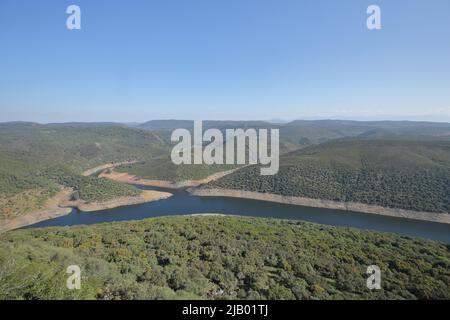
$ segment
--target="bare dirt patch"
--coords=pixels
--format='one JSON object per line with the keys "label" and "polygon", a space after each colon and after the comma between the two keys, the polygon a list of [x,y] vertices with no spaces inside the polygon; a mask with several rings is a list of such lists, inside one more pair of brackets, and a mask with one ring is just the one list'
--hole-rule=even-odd
{"label": "bare dirt patch", "polygon": [[100,178],[104,178],[112,180],[119,182],[143,186],[159,187],[171,189],[178,189],[192,187],[196,187],[219,179],[234,172],[240,168],[235,169],[216,173],[200,180],[187,180],[179,182],[168,181],[164,180],[158,180],[142,179],[128,173],[121,173],[110,170],[107,173],[105,169],[99,176]]}
{"label": "bare dirt patch", "polygon": [[167,192],[163,192],[146,190],[142,192],[139,196],[133,197],[121,197],[114,199],[102,202],[88,203],[80,200],[74,201],[66,201],[61,204],[62,206],[73,207],[77,208],[82,211],[87,212],[91,212],[110,209],[118,207],[133,205],[156,201],[169,198],[172,194]]}

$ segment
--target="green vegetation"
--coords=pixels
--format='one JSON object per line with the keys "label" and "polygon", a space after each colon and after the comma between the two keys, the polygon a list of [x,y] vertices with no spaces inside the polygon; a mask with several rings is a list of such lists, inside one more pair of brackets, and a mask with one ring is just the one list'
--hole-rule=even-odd
{"label": "green vegetation", "polygon": [[111,162],[121,162],[131,160],[145,160],[165,154],[170,148],[170,141],[163,135],[156,133],[109,124],[55,124],[43,125],[31,123],[5,123],[0,125],[0,151],[7,152],[14,159],[22,161],[34,167],[46,167],[50,165],[65,165],[77,173],[96,166]]}
{"label": "green vegetation", "polygon": [[[232,298],[247,299],[450,299],[450,258],[449,247],[437,242],[380,233],[319,225],[302,222],[271,219],[231,217],[167,217],[147,220],[61,228],[17,230],[0,236],[0,299],[52,299],[69,298],[92,299],[227,299]],[[66,290],[66,268],[70,265],[79,265],[83,271],[82,290]],[[374,263],[382,270],[382,289],[371,291],[366,288],[366,268]]]}
{"label": "green vegetation", "polygon": [[142,192],[135,187],[105,179],[101,179],[94,177],[88,177],[73,173],[71,170],[61,167],[54,167],[49,169],[28,168],[26,172],[0,172],[0,221],[9,219],[44,208],[47,199],[54,195],[62,186],[72,188],[77,199],[89,202],[100,202],[113,199],[117,197],[130,196],[137,196]]}
{"label": "green vegetation", "polygon": [[174,165],[171,160],[166,158],[162,158],[160,159],[154,159],[150,161],[120,166],[114,169],[118,172],[126,172],[141,178],[147,179],[164,180],[178,182],[188,180],[201,180],[215,173],[234,169],[238,167],[234,165],[207,165],[203,164],[199,165]]}
{"label": "green vegetation", "polygon": [[[222,131],[228,128],[280,128],[280,150],[282,153],[308,146],[346,137],[375,137],[379,138],[388,137],[402,138],[402,137],[418,139],[426,136],[450,138],[450,123],[444,123],[423,122],[403,121],[359,121],[337,120],[316,120],[312,121],[302,120],[299,120],[288,123],[282,123],[278,124],[261,121],[203,121],[203,129],[216,128]],[[185,120],[154,120],[139,125],[140,128],[160,134],[164,132],[169,139],[170,132],[175,129],[180,128],[193,129],[193,121]]]}
{"label": "green vegetation", "polygon": [[60,169],[52,169],[42,173],[44,176],[58,184],[70,188],[74,190],[77,198],[89,202],[100,202],[113,199],[117,197],[138,196],[141,192],[140,190],[132,186],[105,179],[101,179],[94,177],[71,174],[70,171],[59,168]]}
{"label": "green vegetation", "polygon": [[[300,121],[284,124],[271,124],[260,121],[206,121],[203,128],[280,128],[280,149],[283,154],[281,171],[277,176],[270,178],[256,174],[256,168],[247,168],[212,185],[233,188],[345,201],[355,201],[386,206],[439,212],[448,210],[449,197],[448,176],[448,136],[450,125],[446,124],[413,122]],[[182,127],[192,128],[192,121],[154,121],[138,126],[143,129],[129,128],[123,125],[110,123],[76,123],[43,125],[32,123],[0,123],[0,220],[41,209],[47,198],[54,194],[60,185],[73,187],[82,200],[91,201],[107,200],[120,195],[135,195],[137,190],[116,183],[79,176],[83,170],[107,163],[137,160],[141,163],[119,167],[117,171],[128,172],[142,178],[176,181],[202,179],[214,173],[235,168],[231,165],[173,165],[168,156],[171,150],[170,133],[172,129]],[[288,152],[331,140],[349,136],[380,137],[390,137],[379,142],[380,146],[370,150],[366,147],[374,142],[344,146],[335,141],[301,151]],[[408,145],[388,146],[394,141]],[[408,137],[414,137],[414,142],[409,141]],[[429,141],[431,135],[436,142]],[[434,145],[420,149],[424,145]]]}
{"label": "green vegetation", "polygon": [[[379,233],[282,220],[232,217],[168,217],[155,219],[76,227],[18,230],[0,235],[0,299],[231,299],[450,299],[450,247],[436,242]],[[448,124],[397,122],[301,121],[283,125],[269,125],[263,122],[208,122],[204,128],[213,127],[280,127],[282,152],[302,149],[282,155],[279,174],[263,178],[256,166],[242,168],[235,173],[205,186],[230,188],[341,201],[350,201],[423,211],[450,212],[450,129]],[[62,186],[74,189],[73,198],[91,202],[105,201],[116,197],[137,195],[140,191],[130,186],[99,178],[82,176],[81,171],[106,163],[136,160],[141,162],[116,169],[144,178],[177,181],[204,178],[213,173],[235,168],[231,166],[174,166],[169,159],[171,125],[182,126],[190,123],[158,121],[145,124],[142,130],[115,124],[60,124],[42,125],[27,123],[0,124],[0,221],[42,208],[47,200]],[[366,288],[366,267],[373,264],[380,266],[382,273],[382,290],[372,292]],[[83,271],[82,289],[71,291],[66,288],[66,267],[79,264]],[[356,136],[352,139],[332,140]]]}
{"label": "green vegetation", "polygon": [[30,123],[5,123],[0,125],[0,220],[8,219],[43,208],[47,199],[56,193],[60,186],[73,187],[81,200],[89,201],[99,201],[108,200],[118,196],[131,196],[139,193],[138,189],[118,183],[92,177],[84,177],[80,175],[83,170],[107,163],[134,160],[143,160],[160,156],[169,149],[170,145],[165,136],[152,132],[127,128],[118,125],[108,124],[58,124],[42,125]]}
{"label": "green vegetation", "polygon": [[420,211],[441,212],[450,212],[450,141],[425,139],[412,141],[401,140],[343,139],[300,150],[280,157],[280,172],[274,176],[261,176],[257,166],[247,167],[221,179],[208,184],[206,188],[227,188],[278,194],[289,196],[296,196],[362,203]]}
{"label": "green vegetation", "polygon": [[21,192],[35,188],[48,188],[51,186],[48,180],[44,179],[36,173],[37,166],[32,162],[14,155],[10,152],[5,151],[0,153],[0,196],[7,197],[13,196]]}
{"label": "green vegetation", "polygon": [[[382,121],[366,122],[331,120],[321,121],[295,121],[285,124],[275,124],[262,121],[203,121],[203,129],[216,128],[220,130],[225,134],[225,129],[236,128],[252,128],[259,129],[276,128],[280,129],[280,153],[284,154],[307,147],[346,137],[389,137],[389,139],[414,139],[420,140],[430,136],[448,141],[448,136],[450,132],[450,124],[439,123],[397,121]],[[176,181],[204,178],[216,172],[232,169],[232,166],[181,165],[177,166],[173,165],[168,157],[157,159],[152,159],[142,163],[124,166],[117,170],[121,172],[127,172],[141,178]],[[171,131],[178,128],[192,129],[195,123],[189,120],[154,120],[138,125],[139,128],[153,132],[169,140]]]}
{"label": "green vegetation", "polygon": [[35,171],[33,165],[19,159],[15,159],[12,155],[6,152],[0,152],[0,221],[10,219],[20,215],[38,210],[44,206],[46,199],[55,194],[58,188],[53,182],[41,176]]}
{"label": "green vegetation", "polygon": [[24,214],[38,211],[44,208],[47,200],[51,197],[57,192],[56,188],[42,189],[36,188],[24,191],[23,191],[10,197],[0,197],[0,221],[12,219]]}

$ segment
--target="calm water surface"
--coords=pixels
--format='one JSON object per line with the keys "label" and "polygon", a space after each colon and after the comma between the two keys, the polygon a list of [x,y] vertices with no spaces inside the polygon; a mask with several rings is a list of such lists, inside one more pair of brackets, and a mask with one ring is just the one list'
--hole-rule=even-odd
{"label": "calm water surface", "polygon": [[142,189],[168,191],[174,193],[172,197],[167,199],[149,203],[112,209],[90,213],[85,213],[75,209],[67,216],[41,222],[27,228],[59,226],[85,225],[116,221],[137,220],[153,217],[176,215],[188,215],[198,213],[219,213],[244,216],[265,217],[300,220],[336,226],[350,227],[396,233],[409,236],[415,236],[437,240],[450,244],[450,225],[367,214],[330,209],[323,209],[274,203],[256,200],[239,199],[223,197],[203,197],[193,196],[184,190],[176,191],[159,188],[142,187]]}

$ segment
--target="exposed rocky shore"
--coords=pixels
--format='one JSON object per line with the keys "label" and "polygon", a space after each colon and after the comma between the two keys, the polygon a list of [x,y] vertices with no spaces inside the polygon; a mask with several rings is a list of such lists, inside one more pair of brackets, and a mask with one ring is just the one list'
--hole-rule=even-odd
{"label": "exposed rocky shore", "polygon": [[172,194],[167,192],[151,191],[143,191],[139,196],[131,197],[121,197],[106,201],[102,202],[97,202],[89,203],[82,201],[66,201],[60,204],[61,206],[68,207],[77,208],[81,211],[86,212],[91,212],[110,209],[124,206],[135,205],[150,202],[156,201],[169,198]]}
{"label": "exposed rocky shore", "polygon": [[70,213],[73,210],[70,208],[54,208],[52,209],[48,209],[26,214],[7,221],[0,222],[0,233],[12,230],[21,228],[26,226],[35,224],[39,222],[64,216]]}
{"label": "exposed rocky shore", "polygon": [[344,202],[340,202],[328,200],[299,197],[285,196],[273,194],[227,189],[213,189],[193,188],[188,191],[195,196],[227,197],[258,200],[272,202],[296,205],[309,207],[333,209],[358,212],[381,215],[402,218],[426,221],[441,223],[450,224],[450,213],[443,213],[423,212],[400,209],[390,208],[359,203]]}

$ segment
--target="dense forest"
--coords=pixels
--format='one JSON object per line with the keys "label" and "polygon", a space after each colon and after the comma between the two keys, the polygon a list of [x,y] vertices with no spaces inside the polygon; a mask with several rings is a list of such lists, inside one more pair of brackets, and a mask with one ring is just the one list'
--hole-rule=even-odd
{"label": "dense forest", "polygon": [[215,173],[234,169],[238,167],[234,165],[220,165],[216,164],[210,165],[203,164],[195,165],[177,165],[173,164],[170,158],[163,158],[159,159],[155,159],[150,161],[144,161],[139,163],[124,165],[115,168],[115,171],[120,172],[126,172],[135,176],[146,179],[163,180],[176,182],[190,180],[201,180]]}
{"label": "dense forest", "polygon": [[137,196],[142,192],[138,189],[129,185],[105,179],[77,174],[69,169],[62,167],[51,167],[53,168],[39,169],[32,170],[25,173],[0,172],[0,221],[13,218],[23,214],[39,210],[44,208],[46,200],[55,195],[57,191],[64,187],[73,189],[72,200],[81,200],[87,202],[100,202],[113,199],[117,197]]}
{"label": "dense forest", "polygon": [[[0,299],[55,299],[68,298],[91,299],[291,299],[450,299],[450,248],[437,242],[386,234],[293,221],[255,218],[201,216],[197,217],[171,217],[77,227],[18,230],[0,236]],[[70,265],[79,265],[82,271],[81,290],[70,291],[66,287],[66,268]],[[381,290],[370,290],[366,288],[367,267],[374,264],[380,267],[382,274]]]}
{"label": "dense forest", "polygon": [[166,136],[151,132],[129,128],[115,124],[56,124],[42,125],[31,123],[6,123],[0,125],[0,221],[38,210],[43,208],[47,199],[53,195],[62,187],[68,187],[73,188],[75,197],[88,202],[108,200],[120,196],[127,196],[139,194],[139,190],[130,186],[94,177],[85,177],[80,174],[83,170],[107,163],[134,160],[144,160],[159,156],[169,150],[170,145]]}
{"label": "dense forest", "polygon": [[137,196],[142,192],[133,186],[105,179],[89,176],[85,176],[74,174],[67,170],[60,168],[53,168],[41,173],[44,177],[49,179],[59,185],[73,189],[76,200],[80,199],[89,202],[100,202],[113,199],[117,197]]}
{"label": "dense forest", "polygon": [[441,212],[450,212],[450,142],[443,140],[432,140],[426,139],[413,141],[404,140],[345,139],[330,142],[293,152],[281,157],[279,174],[272,176],[260,176],[258,166],[247,167],[221,179],[207,184],[205,188],[225,188],[279,194],[289,196],[298,196],[346,202],[357,202],[388,207],[420,211]]}
{"label": "dense forest", "polygon": [[0,125],[0,151],[5,152],[22,161],[34,166],[65,165],[79,173],[86,169],[111,162],[120,162],[130,160],[141,160],[150,159],[156,156],[166,155],[171,145],[167,136],[153,132],[129,128],[116,124],[50,124],[44,125],[32,123],[5,123]]}

